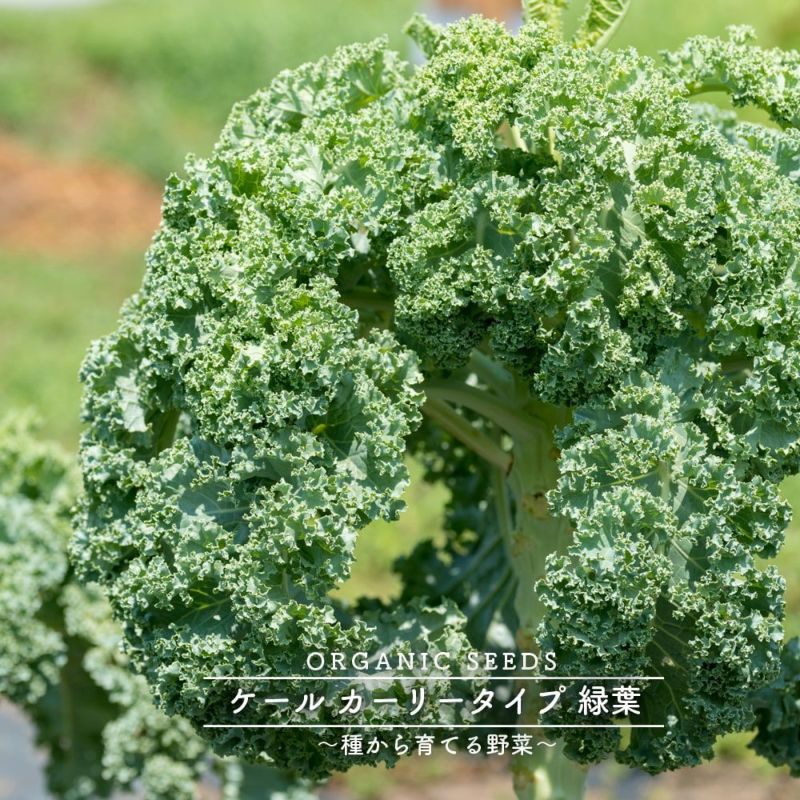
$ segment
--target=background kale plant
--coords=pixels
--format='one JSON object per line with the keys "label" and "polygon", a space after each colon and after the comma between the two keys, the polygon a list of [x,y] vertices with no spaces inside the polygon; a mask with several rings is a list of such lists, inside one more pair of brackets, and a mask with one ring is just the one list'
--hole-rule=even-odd
{"label": "background kale plant", "polygon": [[46,777],[49,794],[63,800],[86,800],[135,791],[149,800],[193,800],[203,782],[220,784],[223,800],[270,798],[277,800],[310,800],[314,795],[270,765],[251,765],[215,758],[187,721],[167,716],[155,707],[145,680],[133,673],[120,646],[121,633],[98,586],[79,586],[68,563],[66,549],[70,534],[69,514],[78,486],[73,463],[57,447],[36,440],[30,415],[8,415],[0,420],[0,694],[26,711],[36,727],[36,743],[47,755]]}

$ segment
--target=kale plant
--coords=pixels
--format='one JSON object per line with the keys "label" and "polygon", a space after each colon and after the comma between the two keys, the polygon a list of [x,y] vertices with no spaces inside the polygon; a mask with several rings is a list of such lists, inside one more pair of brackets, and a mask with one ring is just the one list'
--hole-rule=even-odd
{"label": "kale plant", "polygon": [[[628,7],[626,0],[591,0],[574,38],[561,33],[562,0],[529,0],[525,25],[516,37],[480,16],[443,28],[416,17],[407,28],[428,59],[413,69],[381,40],[341,48],[331,56],[279,75],[267,89],[236,105],[210,158],[189,157],[183,175],[170,178],[141,290],[124,305],[116,331],[93,345],[84,364],[83,496],[72,553],[81,577],[102,583],[124,632],[128,653],[164,711],[188,718],[218,753],[273,761],[316,779],[356,763],[392,759],[385,752],[354,759],[320,745],[325,729],[231,729],[231,684],[207,676],[302,676],[307,651],[450,652],[453,665],[468,649],[552,650],[564,676],[661,676],[643,690],[640,722],[659,728],[558,729],[560,744],[514,760],[514,781],[519,798],[579,798],[586,765],[608,756],[655,773],[708,759],[717,736],[754,726],[753,697],[775,681],[781,668],[784,582],[772,565],[791,515],[777,488],[800,464],[800,54],[756,47],[749,29],[731,28],[726,39],[696,38],[656,61],[631,50],[602,49]],[[427,541],[397,566],[405,587],[398,602],[337,603],[330,592],[349,576],[356,536],[370,521],[400,514],[409,453],[450,489],[444,545]],[[710,91],[770,116],[766,126],[700,101]],[[433,705],[417,722],[459,725],[472,719],[465,709]],[[757,745],[775,761],[791,755],[792,746],[764,746],[780,720],[770,705]],[[377,726],[397,722],[403,705],[370,706],[360,721]],[[257,721],[281,725],[307,720],[286,707],[263,707]],[[373,691],[404,701],[410,684],[388,681]],[[324,707],[314,721],[334,725],[338,718]],[[433,696],[459,691],[442,679]],[[314,688],[331,696],[344,688],[330,683]],[[523,720],[536,721],[539,709],[531,702]]]}
{"label": "kale plant", "polygon": [[121,633],[98,586],[81,587],[75,580],[65,555],[70,534],[69,511],[75,500],[78,484],[72,462],[57,449],[34,438],[30,416],[12,414],[0,420],[0,695],[26,711],[35,727],[37,746],[45,750],[47,788],[51,796],[66,800],[90,800],[133,790],[147,800],[194,800],[201,782],[220,784],[223,800],[309,800],[314,796],[269,765],[252,766],[215,758],[186,720],[167,716],[155,707],[145,679],[132,673],[120,647]]}

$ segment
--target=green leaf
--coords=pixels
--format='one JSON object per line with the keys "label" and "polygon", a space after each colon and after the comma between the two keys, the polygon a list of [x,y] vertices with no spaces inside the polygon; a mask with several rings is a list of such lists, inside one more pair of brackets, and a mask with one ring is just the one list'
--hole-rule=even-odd
{"label": "green leaf", "polygon": [[771,685],[759,691],[753,698],[757,724],[757,733],[749,746],[776,767],[788,766],[791,775],[796,778],[800,776],[800,639],[794,638],[786,643],[783,651],[781,673]]}
{"label": "green leaf", "polygon": [[622,23],[631,4],[632,0],[588,0],[587,10],[575,35],[575,43],[579,46],[600,49],[607,45]]}
{"label": "green leaf", "polygon": [[570,0],[523,0],[523,12],[525,21],[540,21],[545,23],[556,31],[561,31],[561,20],[563,11],[569,4]]}

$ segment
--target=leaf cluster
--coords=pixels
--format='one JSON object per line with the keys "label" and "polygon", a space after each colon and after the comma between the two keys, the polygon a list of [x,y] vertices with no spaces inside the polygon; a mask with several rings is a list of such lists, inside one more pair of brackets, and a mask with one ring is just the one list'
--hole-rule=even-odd
{"label": "leaf cluster", "polygon": [[[651,675],[664,679],[646,694],[643,718],[665,726],[621,740],[616,731],[566,736],[569,755],[591,762],[614,750],[620,760],[654,772],[700,762],[717,736],[753,723],[750,696],[773,680],[780,666],[784,581],[759,561],[778,551],[789,515],[776,486],[800,466],[800,340],[797,55],[759,49],[738,29],[726,40],[695,39],[659,63],[632,51],[597,51],[587,42],[565,42],[534,14],[516,38],[478,16],[443,29],[415,18],[410,27],[429,59],[413,70],[381,41],[341,48],[330,57],[281,74],[269,87],[236,106],[210,158],[188,158],[184,174],[170,179],[142,287],[123,307],[117,330],[92,346],[81,371],[85,392],[81,463],[85,487],[72,552],[82,579],[101,582],[121,623],[134,667],[145,676],[161,708],[191,720],[220,753],[271,758],[317,778],[353,763],[318,747],[318,732],[202,728],[230,721],[227,689],[206,675],[302,676],[308,650],[448,651],[454,663],[471,644],[506,638],[516,622],[508,601],[513,590],[537,591],[543,614],[536,635],[573,674]],[[357,533],[373,518],[393,519],[401,511],[408,443],[453,490],[445,548],[424,547],[400,568],[407,589],[392,608],[368,601],[349,609],[329,597],[349,573]],[[519,452],[536,419],[557,426],[559,479],[549,506],[570,525],[571,546],[551,555],[537,587],[515,585],[514,519],[526,513],[496,469]],[[711,88],[770,113],[774,127],[747,124],[692,99]],[[620,14],[624,4],[594,3],[586,31],[605,31],[601,6]],[[261,713],[259,722],[299,722],[290,711]],[[390,723],[392,712],[372,709],[365,722]],[[403,687],[390,681],[384,689],[403,700]],[[489,452],[491,467],[473,460]]]}

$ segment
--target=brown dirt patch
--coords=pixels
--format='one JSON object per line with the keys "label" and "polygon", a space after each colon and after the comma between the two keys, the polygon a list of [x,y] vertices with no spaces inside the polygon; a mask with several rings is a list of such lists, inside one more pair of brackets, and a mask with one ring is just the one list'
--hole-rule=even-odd
{"label": "brown dirt patch", "polygon": [[158,225],[160,213],[161,189],[128,170],[99,162],[77,162],[53,159],[36,152],[9,136],[0,134],[0,248],[20,252],[48,255],[70,256],[144,250]]}

